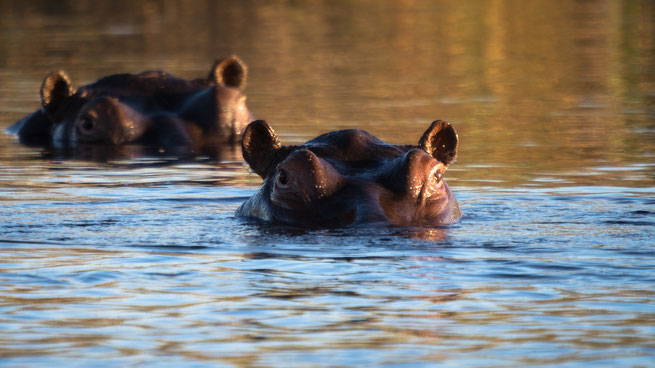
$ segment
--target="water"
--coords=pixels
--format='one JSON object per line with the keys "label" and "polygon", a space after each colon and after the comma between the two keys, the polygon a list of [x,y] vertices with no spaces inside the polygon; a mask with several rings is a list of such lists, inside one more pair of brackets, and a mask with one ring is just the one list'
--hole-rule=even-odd
{"label": "water", "polygon": [[285,143],[297,143],[334,129],[359,127],[396,144],[414,143],[433,119],[448,119],[458,130],[461,142],[458,161],[445,176],[463,208],[464,218],[449,228],[370,227],[329,230],[282,228],[235,219],[232,211],[258,188],[259,179],[244,167],[238,153],[228,150],[219,160],[209,157],[179,157],[140,152],[138,147],[69,153],[19,145],[12,136],[0,135],[0,366],[426,366],[652,366],[655,359],[655,9],[652,2],[430,2],[301,2],[236,3],[144,1],[103,4],[0,1],[0,127],[5,127],[38,107],[38,88],[47,71],[64,68],[78,86],[106,74],[160,68],[189,79],[206,74],[214,58],[236,53],[250,66],[247,93],[253,114],[270,122]]}

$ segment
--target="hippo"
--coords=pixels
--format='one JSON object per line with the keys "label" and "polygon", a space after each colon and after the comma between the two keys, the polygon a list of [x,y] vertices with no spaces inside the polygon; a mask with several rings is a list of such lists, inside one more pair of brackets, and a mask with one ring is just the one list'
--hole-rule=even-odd
{"label": "hippo", "polygon": [[261,188],[235,211],[236,217],[249,218],[271,223],[305,227],[339,227],[362,224],[378,223],[399,226],[437,226],[453,224],[462,216],[456,199],[443,178],[445,171],[455,160],[458,147],[458,136],[454,128],[447,122],[439,120],[433,122],[415,145],[395,145],[386,143],[365,131],[353,129],[335,131],[321,135],[301,145],[282,145],[273,129],[262,119],[249,124],[244,131],[241,144],[243,157],[252,170],[264,180]]}
{"label": "hippo", "polygon": [[246,82],[247,68],[238,57],[234,56],[216,62],[206,78],[187,80],[159,71],[148,71],[137,74],[118,74],[105,77],[76,89],[64,71],[53,72],[44,79],[40,92],[41,108],[12,125],[7,131],[17,135],[22,143],[69,145],[88,144],[119,145],[133,143],[138,143],[168,147],[172,146],[197,147],[214,144],[237,143],[244,128],[253,118],[246,105],[246,97],[242,92]]}

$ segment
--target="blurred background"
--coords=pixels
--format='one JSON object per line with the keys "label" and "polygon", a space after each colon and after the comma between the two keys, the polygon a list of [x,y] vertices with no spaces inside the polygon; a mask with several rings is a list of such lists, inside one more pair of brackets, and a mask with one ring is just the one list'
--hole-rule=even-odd
{"label": "blurred background", "polygon": [[[459,2],[418,0],[381,1],[229,1],[121,0],[108,2],[69,1],[0,1],[0,127],[6,127],[38,107],[38,89],[47,72],[63,68],[79,86],[109,74],[160,69],[188,79],[206,75],[215,59],[237,53],[250,66],[246,90],[249,106],[257,118],[268,120],[286,143],[302,142],[326,131],[354,127],[364,129],[389,142],[404,144],[415,143],[432,120],[441,119],[454,123],[461,140],[459,160],[451,175],[463,185],[483,178],[506,185],[522,184],[551,173],[550,179],[594,185],[620,180],[623,186],[653,185],[655,148],[655,3],[651,1],[539,1],[499,0]],[[618,179],[604,168],[632,167]],[[13,139],[3,137],[3,151]]]}

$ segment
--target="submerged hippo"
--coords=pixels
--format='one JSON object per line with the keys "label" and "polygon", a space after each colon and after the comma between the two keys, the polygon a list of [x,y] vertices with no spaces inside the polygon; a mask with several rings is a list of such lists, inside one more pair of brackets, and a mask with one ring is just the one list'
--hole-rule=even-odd
{"label": "submerged hippo", "polygon": [[299,146],[282,146],[273,129],[264,121],[258,120],[248,125],[242,137],[242,155],[253,171],[264,179],[261,189],[237,209],[236,216],[254,218],[269,222],[311,227],[331,227],[377,222],[398,225],[447,225],[456,222],[462,215],[457,201],[443,178],[444,171],[455,161],[458,145],[458,137],[453,127],[445,121],[434,121],[415,145],[390,145],[362,130],[341,130],[321,135]]}
{"label": "submerged hippo", "polygon": [[82,143],[119,145],[129,143],[139,143],[163,146],[183,146],[196,147],[208,144],[233,143],[238,141],[243,129],[252,119],[242,91],[246,81],[247,70],[245,64],[238,58],[233,56],[215,63],[207,78],[185,80],[160,71],[150,71],[137,74],[118,74],[102,78],[91,84],[75,88],[66,73],[60,71],[49,74],[45,79],[40,90],[41,108],[10,127],[7,132],[18,135],[21,141],[27,143],[75,145]]}

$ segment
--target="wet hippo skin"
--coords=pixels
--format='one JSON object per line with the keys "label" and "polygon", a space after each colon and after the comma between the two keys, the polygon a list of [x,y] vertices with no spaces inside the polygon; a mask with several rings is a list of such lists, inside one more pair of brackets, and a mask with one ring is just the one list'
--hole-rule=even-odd
{"label": "wet hippo skin", "polygon": [[182,79],[160,71],[149,71],[138,74],[118,74],[105,77],[91,84],[75,88],[66,73],[62,71],[51,73],[45,78],[40,91],[41,108],[10,127],[7,132],[17,135],[23,143],[68,145],[87,144],[99,144],[118,145],[130,143],[152,144],[165,147],[176,146],[200,147],[206,145],[238,142],[244,127],[253,119],[246,105],[246,97],[242,92],[246,82],[247,70],[245,64],[237,57],[233,56],[215,63],[207,77],[191,80]]}
{"label": "wet hippo skin", "polygon": [[379,223],[403,226],[416,225],[449,225],[461,218],[461,211],[457,201],[443,178],[445,171],[456,159],[459,138],[453,127],[445,121],[434,121],[415,145],[390,145],[362,130],[343,130],[326,133],[298,146],[283,146],[272,128],[265,121],[259,120],[247,125],[242,138],[242,155],[251,168],[264,180],[261,189],[237,209],[236,216],[256,219],[268,222],[308,227],[336,227],[367,223]]}

